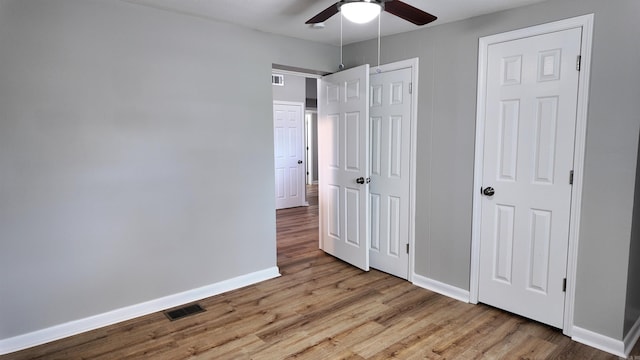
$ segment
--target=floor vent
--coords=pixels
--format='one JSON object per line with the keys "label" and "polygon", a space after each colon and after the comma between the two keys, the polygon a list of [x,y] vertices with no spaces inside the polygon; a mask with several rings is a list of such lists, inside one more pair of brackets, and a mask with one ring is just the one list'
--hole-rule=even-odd
{"label": "floor vent", "polygon": [[164,313],[168,319],[172,321],[189,316],[195,314],[207,311],[198,304],[194,304],[183,307],[171,310],[164,311]]}

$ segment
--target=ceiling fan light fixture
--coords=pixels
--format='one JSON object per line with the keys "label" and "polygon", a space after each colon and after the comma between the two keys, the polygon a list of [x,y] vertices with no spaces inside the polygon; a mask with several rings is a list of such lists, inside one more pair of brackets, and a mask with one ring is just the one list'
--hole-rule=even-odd
{"label": "ceiling fan light fixture", "polygon": [[362,1],[344,2],[340,7],[340,11],[345,18],[350,21],[359,24],[363,24],[371,21],[376,18],[380,14],[381,10],[380,4],[376,2]]}

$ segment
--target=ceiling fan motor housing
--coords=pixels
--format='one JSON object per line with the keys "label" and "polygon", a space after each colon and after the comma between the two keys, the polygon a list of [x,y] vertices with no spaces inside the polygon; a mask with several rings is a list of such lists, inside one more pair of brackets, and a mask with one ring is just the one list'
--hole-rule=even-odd
{"label": "ceiling fan motor housing", "polygon": [[384,10],[384,3],[390,0],[380,0],[382,1],[376,0],[342,0],[335,4],[335,6],[336,4],[339,10],[342,5],[349,3],[355,3],[360,2],[373,3],[379,5],[381,8],[381,10]]}

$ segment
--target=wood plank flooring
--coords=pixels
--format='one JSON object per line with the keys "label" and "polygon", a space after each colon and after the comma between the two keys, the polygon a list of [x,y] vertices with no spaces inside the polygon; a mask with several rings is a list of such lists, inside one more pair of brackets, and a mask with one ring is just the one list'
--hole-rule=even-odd
{"label": "wood plank flooring", "polygon": [[[317,197],[312,196],[308,207],[281,210],[277,211],[278,261],[281,277],[200,301],[206,312],[170,322],[161,312],[4,356],[0,359],[268,359],[567,359],[617,359],[617,357],[572,341],[558,330],[487,306],[466,304],[414,286],[408,282],[375,270],[365,273],[318,250]],[[640,346],[636,345],[632,354],[640,356]],[[315,195],[315,188],[311,188],[310,195]]]}

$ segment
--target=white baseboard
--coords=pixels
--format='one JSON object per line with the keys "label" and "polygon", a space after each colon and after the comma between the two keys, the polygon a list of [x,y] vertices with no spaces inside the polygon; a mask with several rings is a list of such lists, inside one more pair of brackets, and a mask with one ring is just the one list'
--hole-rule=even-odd
{"label": "white baseboard", "polygon": [[626,359],[627,355],[625,352],[625,342],[611,338],[595,332],[575,326],[573,326],[572,336],[572,340],[598,349]]}
{"label": "white baseboard", "polygon": [[77,320],[13,337],[0,340],[0,355],[6,354],[32,347],[106,326],[192,302],[257,283],[280,276],[278,267],[273,267],[202,287],[118,309],[82,319]]}
{"label": "white baseboard", "polygon": [[624,339],[624,349],[625,357],[628,357],[629,353],[632,351],[635,344],[640,337],[640,317],[638,317],[629,332]]}
{"label": "white baseboard", "polygon": [[434,280],[414,273],[412,276],[412,283],[415,285],[440,294],[456,299],[460,301],[468,303],[470,298],[470,294],[469,291],[461,289],[457,287]]}

